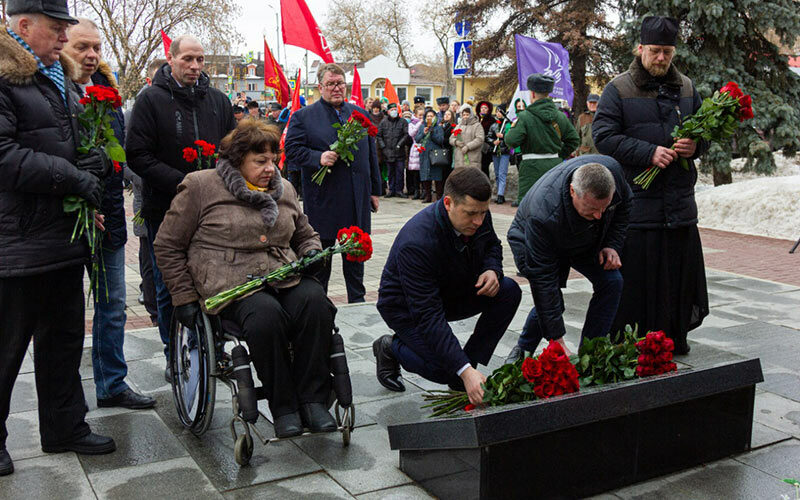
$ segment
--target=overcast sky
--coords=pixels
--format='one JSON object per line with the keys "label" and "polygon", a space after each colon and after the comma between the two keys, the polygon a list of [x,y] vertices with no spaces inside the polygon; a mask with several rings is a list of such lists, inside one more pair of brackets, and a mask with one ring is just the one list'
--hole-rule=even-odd
{"label": "overcast sky", "polygon": [[[265,34],[272,53],[276,53],[276,12],[280,12],[280,0],[237,0],[242,12],[236,26],[246,41],[240,52],[244,54],[251,49],[256,53],[263,50],[263,38]],[[302,67],[305,50],[294,46],[283,46],[282,35],[279,35],[281,45],[279,59],[281,63],[285,64],[284,53],[288,58],[288,69],[291,74],[297,67]],[[329,0],[306,0],[307,5],[318,24],[323,27],[326,21],[328,13]],[[436,41],[431,35],[426,36],[419,30],[414,30],[414,49],[420,52],[430,52],[429,46],[433,47]],[[406,4],[409,8],[409,17],[414,23],[418,22],[415,15],[426,2],[423,0],[407,0]],[[317,57],[309,52],[309,67]],[[376,11],[373,15],[381,15]]]}

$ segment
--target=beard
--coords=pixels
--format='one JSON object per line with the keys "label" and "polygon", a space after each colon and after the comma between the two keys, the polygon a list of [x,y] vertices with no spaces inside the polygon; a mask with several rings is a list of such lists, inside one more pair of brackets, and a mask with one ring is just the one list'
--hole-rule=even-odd
{"label": "beard", "polygon": [[642,64],[645,69],[654,77],[662,77],[666,75],[669,69],[669,64],[665,65],[659,65],[652,62],[646,62],[642,59]]}

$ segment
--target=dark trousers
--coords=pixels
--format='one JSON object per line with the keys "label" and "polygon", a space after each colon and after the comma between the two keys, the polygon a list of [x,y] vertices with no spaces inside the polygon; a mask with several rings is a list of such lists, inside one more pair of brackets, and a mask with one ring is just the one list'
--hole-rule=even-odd
{"label": "dark trousers", "polygon": [[406,170],[406,186],[408,195],[412,195],[416,192],[420,190],[420,174],[419,170]]}
{"label": "dark trousers", "polygon": [[84,419],[87,411],[79,371],[84,339],[84,324],[83,265],[78,265],[33,276],[9,278],[0,278],[0,393],[0,448],[4,447],[8,436],[6,422],[10,409],[11,392],[30,341],[33,336],[35,377],[38,400],[39,428],[42,446],[55,446],[86,436],[90,430]]}
{"label": "dark trousers", "polygon": [[[581,343],[584,338],[593,338],[607,335],[615,317],[622,293],[623,279],[619,270],[605,270],[598,263],[581,263],[573,262],[571,266],[589,280],[593,286],[593,294],[588,307],[581,336]],[[527,318],[518,342],[519,346],[526,351],[534,352],[545,334],[535,307],[533,307]]]}
{"label": "dark trousers", "polygon": [[[327,403],[331,389],[331,379],[329,366],[330,344],[336,309],[328,299],[319,283],[313,278],[303,277],[297,286],[284,289],[268,288],[233,303],[221,312],[223,317],[236,323],[243,329],[251,358],[268,399],[273,416],[277,417],[297,411],[302,403]],[[288,352],[290,342],[292,355]]]}
{"label": "dark trousers", "polygon": [[140,276],[141,276],[140,291],[143,293],[145,309],[153,321],[157,321],[158,313],[155,286],[153,280],[153,273],[152,258],[147,237],[139,237],[139,252],[138,252]]}
{"label": "dark trousers", "polygon": [[[342,255],[342,267],[347,293],[348,303],[360,303],[365,301],[364,297],[366,292],[363,282],[364,270],[364,264],[350,261]],[[322,285],[325,292],[327,293],[330,276],[332,268],[333,257],[326,260],[324,264],[315,276]],[[322,248],[326,248],[335,244],[335,239],[321,239]]]}
{"label": "dark trousers", "polygon": [[173,310],[171,296],[165,284],[161,273],[158,267],[153,245],[161,222],[153,222],[149,220],[146,223],[148,234],[148,245],[151,255],[153,279],[156,295],[156,299],[158,314],[158,327],[160,336],[164,345],[164,354],[169,361],[169,331]]}
{"label": "dark trousers", "polygon": [[404,188],[404,179],[405,163],[401,158],[400,160],[391,161],[387,161],[388,175],[388,191],[397,194],[402,193]]}
{"label": "dark trousers", "polygon": [[490,153],[482,153],[481,160],[481,169],[484,174],[490,179],[490,166],[493,161],[493,155]]}
{"label": "dark trousers", "polygon": [[[464,347],[464,351],[473,366],[480,364],[487,365],[498,343],[506,331],[516,312],[521,299],[521,292],[518,283],[505,276],[500,282],[500,289],[494,297],[477,296],[473,293],[444,304],[446,318],[448,322],[461,320],[480,313],[475,329]],[[429,347],[425,339],[427,332],[416,330],[395,332],[392,348],[396,358],[407,371],[417,374],[436,383],[445,384],[457,384],[460,380],[457,374],[448,370]]]}
{"label": "dark trousers", "polygon": [[295,189],[299,198],[303,197],[302,196],[302,180],[301,171],[297,170],[288,170],[287,178]]}

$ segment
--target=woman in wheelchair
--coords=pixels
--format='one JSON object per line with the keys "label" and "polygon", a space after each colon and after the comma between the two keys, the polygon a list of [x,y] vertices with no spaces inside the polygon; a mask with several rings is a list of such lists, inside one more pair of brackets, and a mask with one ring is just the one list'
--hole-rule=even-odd
{"label": "woman in wheelchair", "polygon": [[[320,239],[303,213],[293,186],[281,177],[275,165],[279,155],[279,133],[277,128],[256,120],[243,120],[221,141],[216,168],[189,173],[177,188],[177,194],[161,225],[154,245],[158,264],[171,295],[177,318],[187,328],[194,327],[204,299],[243,283],[249,274],[265,274],[302,256],[321,251]],[[335,309],[317,280],[303,276],[288,279],[244,297],[213,312],[241,327],[251,358],[268,400],[277,437],[301,435],[304,426],[312,432],[331,432],[338,428],[328,409],[331,381],[328,361]]]}

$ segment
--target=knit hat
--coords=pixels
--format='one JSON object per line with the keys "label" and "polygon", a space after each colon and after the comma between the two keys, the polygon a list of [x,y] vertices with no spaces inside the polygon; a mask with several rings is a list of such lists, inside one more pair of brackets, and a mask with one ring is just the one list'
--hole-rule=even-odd
{"label": "knit hat", "polygon": [[640,43],[643,45],[657,45],[674,46],[676,45],[679,23],[677,19],[671,17],[653,16],[649,16],[644,18],[642,23]]}

